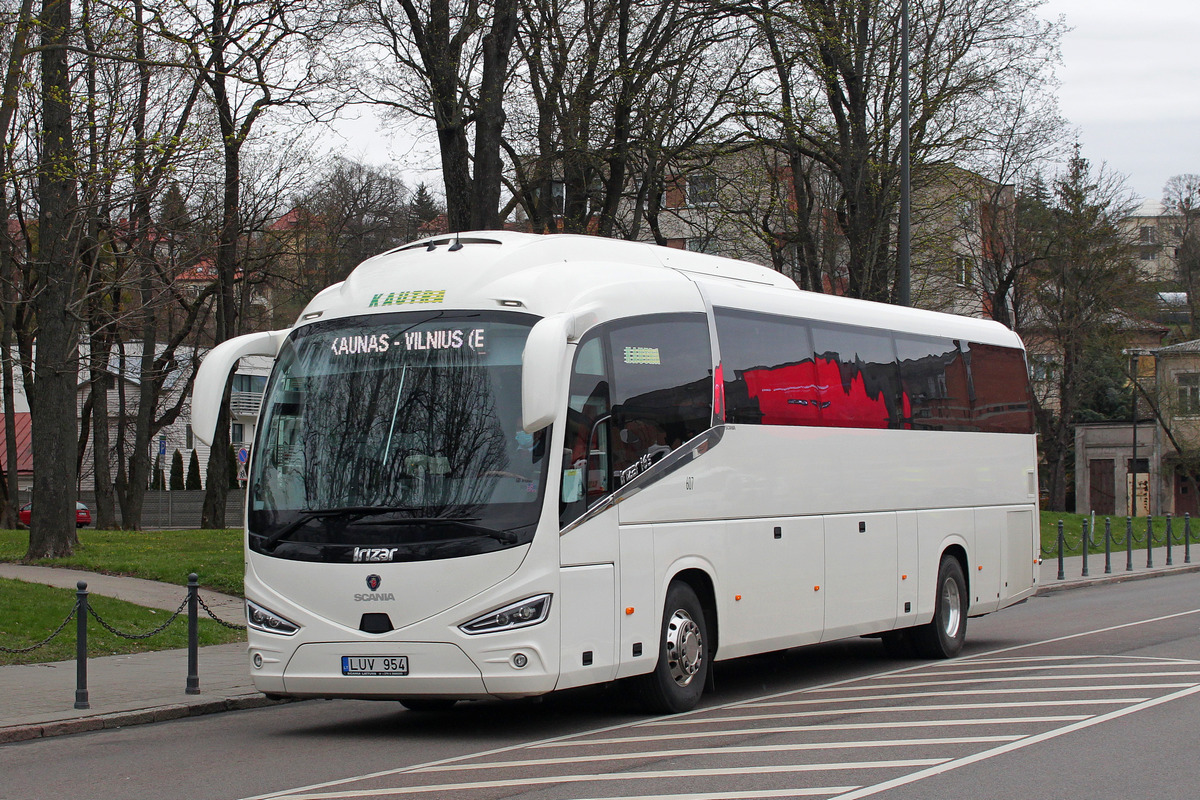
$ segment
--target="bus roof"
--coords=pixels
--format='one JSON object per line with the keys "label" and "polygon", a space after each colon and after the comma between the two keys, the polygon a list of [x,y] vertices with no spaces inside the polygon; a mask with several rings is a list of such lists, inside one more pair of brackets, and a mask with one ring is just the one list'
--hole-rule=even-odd
{"label": "bus roof", "polygon": [[989,321],[801,291],[793,281],[775,270],[751,263],[638,242],[569,234],[540,235],[507,231],[478,231],[437,236],[407,244],[362,262],[345,281],[320,292],[305,309],[297,324],[343,316],[399,311],[453,309],[525,311],[540,316],[589,308],[592,321],[656,312],[701,310],[703,306],[695,286],[702,286],[711,303],[821,319],[1020,347],[1019,338],[1002,325]]}

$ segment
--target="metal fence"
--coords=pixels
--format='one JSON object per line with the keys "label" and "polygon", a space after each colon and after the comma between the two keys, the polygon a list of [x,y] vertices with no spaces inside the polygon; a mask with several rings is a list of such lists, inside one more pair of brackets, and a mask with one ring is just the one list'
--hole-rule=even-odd
{"label": "metal fence", "polygon": [[89,603],[86,581],[78,581],[75,602],[58,628],[41,641],[31,646],[20,648],[10,648],[0,645],[0,653],[19,654],[31,652],[46,646],[64,631],[73,618],[76,622],[76,685],[74,709],[90,709],[89,691],[87,686],[88,632],[89,617],[114,636],[131,640],[148,639],[163,632],[185,613],[188,626],[188,659],[184,690],[186,694],[199,694],[198,661],[198,618],[200,608],[213,620],[224,627],[236,630],[245,630],[246,626],[233,624],[220,619],[199,596],[197,574],[193,573],[189,575],[186,593],[179,606],[165,622],[152,630],[137,632],[121,631],[103,619]]}
{"label": "metal fence", "polygon": [[[176,490],[172,491],[150,491],[146,493],[140,527],[144,529],[191,529],[199,527],[205,492],[200,490]],[[237,528],[242,526],[245,495],[245,489],[229,491],[226,501],[224,527]],[[77,499],[89,507],[95,520],[96,508],[94,491],[80,491]],[[119,502],[116,509],[119,525],[125,527]],[[27,493],[23,493],[19,501],[23,504],[31,500]]]}
{"label": "metal fence", "polygon": [[1114,548],[1124,551],[1124,570],[1129,573],[1135,569],[1135,551],[1139,562],[1144,552],[1145,568],[1154,568],[1154,547],[1165,547],[1165,566],[1174,566],[1175,559],[1174,546],[1182,546],[1183,564],[1191,564],[1191,516],[1186,513],[1181,521],[1169,515],[1159,518],[1166,521],[1161,535],[1154,530],[1154,517],[1144,517],[1144,532],[1142,520],[1126,517],[1123,525],[1107,517],[1103,519],[1103,533],[1100,532],[1100,520],[1093,523],[1087,519],[1081,520],[1081,529],[1077,537],[1064,531],[1064,521],[1058,520],[1056,542],[1048,548],[1042,547],[1042,557],[1057,557],[1058,565],[1057,580],[1066,580],[1065,562],[1065,552],[1079,553],[1082,558],[1081,577],[1090,577],[1092,559],[1100,559],[1099,545],[1103,535],[1103,574],[1113,574]]}

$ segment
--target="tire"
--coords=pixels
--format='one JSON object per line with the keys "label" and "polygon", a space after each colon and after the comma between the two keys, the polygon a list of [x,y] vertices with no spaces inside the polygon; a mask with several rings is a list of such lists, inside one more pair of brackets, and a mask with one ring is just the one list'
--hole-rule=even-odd
{"label": "tire", "polygon": [[936,659],[952,658],[960,653],[965,641],[969,597],[962,567],[956,558],[947,554],[942,557],[937,578],[934,617],[930,623],[912,629],[911,640],[916,653],[923,658]]}
{"label": "tire", "polygon": [[402,698],[398,701],[403,707],[411,711],[418,712],[434,712],[450,710],[457,702],[455,699],[437,698],[409,697],[411,698]]}
{"label": "tire", "polygon": [[639,678],[639,692],[643,707],[651,713],[680,713],[694,708],[700,700],[708,677],[710,666],[707,625],[702,607],[693,589],[684,582],[673,582],[668,588],[660,634],[658,659],[654,671]]}

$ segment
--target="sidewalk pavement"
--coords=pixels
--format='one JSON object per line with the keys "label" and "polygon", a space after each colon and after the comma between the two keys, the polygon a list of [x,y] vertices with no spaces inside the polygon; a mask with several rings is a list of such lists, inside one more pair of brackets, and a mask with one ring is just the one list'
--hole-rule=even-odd
{"label": "sidewalk pavement", "polygon": [[[92,658],[87,663],[90,709],[74,709],[76,669],[75,661],[28,665],[0,666],[0,744],[39,738],[275,704],[253,688],[244,643],[200,648],[198,660],[200,695],[186,695],[187,650],[175,650]],[[1200,542],[1191,564],[1185,563],[1183,547],[1173,547],[1171,566],[1167,566],[1166,548],[1156,548],[1152,553],[1153,567],[1148,568],[1145,548],[1133,552],[1133,571],[1126,571],[1126,551],[1113,552],[1110,574],[1106,574],[1104,554],[1088,556],[1088,576],[1084,577],[1082,556],[1064,558],[1064,579],[1059,581],[1057,558],[1045,559],[1040,568],[1038,594],[1109,583],[1200,571]],[[74,588],[78,580],[85,580],[91,592],[173,612],[186,594],[186,587],[63,569],[0,564],[0,577]],[[201,598],[226,621],[244,624],[242,600],[201,590]]]}

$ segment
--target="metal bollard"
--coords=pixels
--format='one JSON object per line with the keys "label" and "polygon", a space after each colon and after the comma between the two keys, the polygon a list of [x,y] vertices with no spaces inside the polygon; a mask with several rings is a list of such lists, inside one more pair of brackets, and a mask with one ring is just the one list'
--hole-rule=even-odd
{"label": "metal bollard", "polygon": [[80,580],[77,584],[77,644],[76,648],[77,678],[74,709],[90,709],[87,683],[87,634],[88,598],[87,583]]}
{"label": "metal bollard", "polygon": [[1082,550],[1082,577],[1089,577],[1089,560],[1088,558],[1090,546],[1089,527],[1089,521],[1085,518],[1082,522],[1082,540],[1081,544]]}
{"label": "metal bollard", "polygon": [[1058,566],[1057,580],[1065,580],[1064,561],[1064,542],[1063,521],[1059,519],[1057,527]]}
{"label": "metal bollard", "polygon": [[198,577],[197,573],[190,573],[188,579],[188,661],[185,693],[191,695],[200,694],[198,676]]}
{"label": "metal bollard", "polygon": [[1111,518],[1105,517],[1105,574],[1111,574],[1112,570],[1111,563],[1111,540],[1112,536],[1111,527]]}
{"label": "metal bollard", "polygon": [[1133,567],[1132,552],[1133,552],[1132,529],[1132,518],[1127,516],[1126,544],[1127,554],[1126,571],[1132,571]]}
{"label": "metal bollard", "polygon": [[1153,568],[1152,548],[1153,540],[1152,517],[1146,517],[1147,524],[1146,539],[1147,561],[1147,568]]}
{"label": "metal bollard", "polygon": [[1166,566],[1173,566],[1172,551],[1172,542],[1173,536],[1172,517],[1169,513],[1166,517]]}
{"label": "metal bollard", "polygon": [[1185,513],[1184,521],[1185,543],[1185,564],[1191,564],[1190,551],[1190,514]]}

